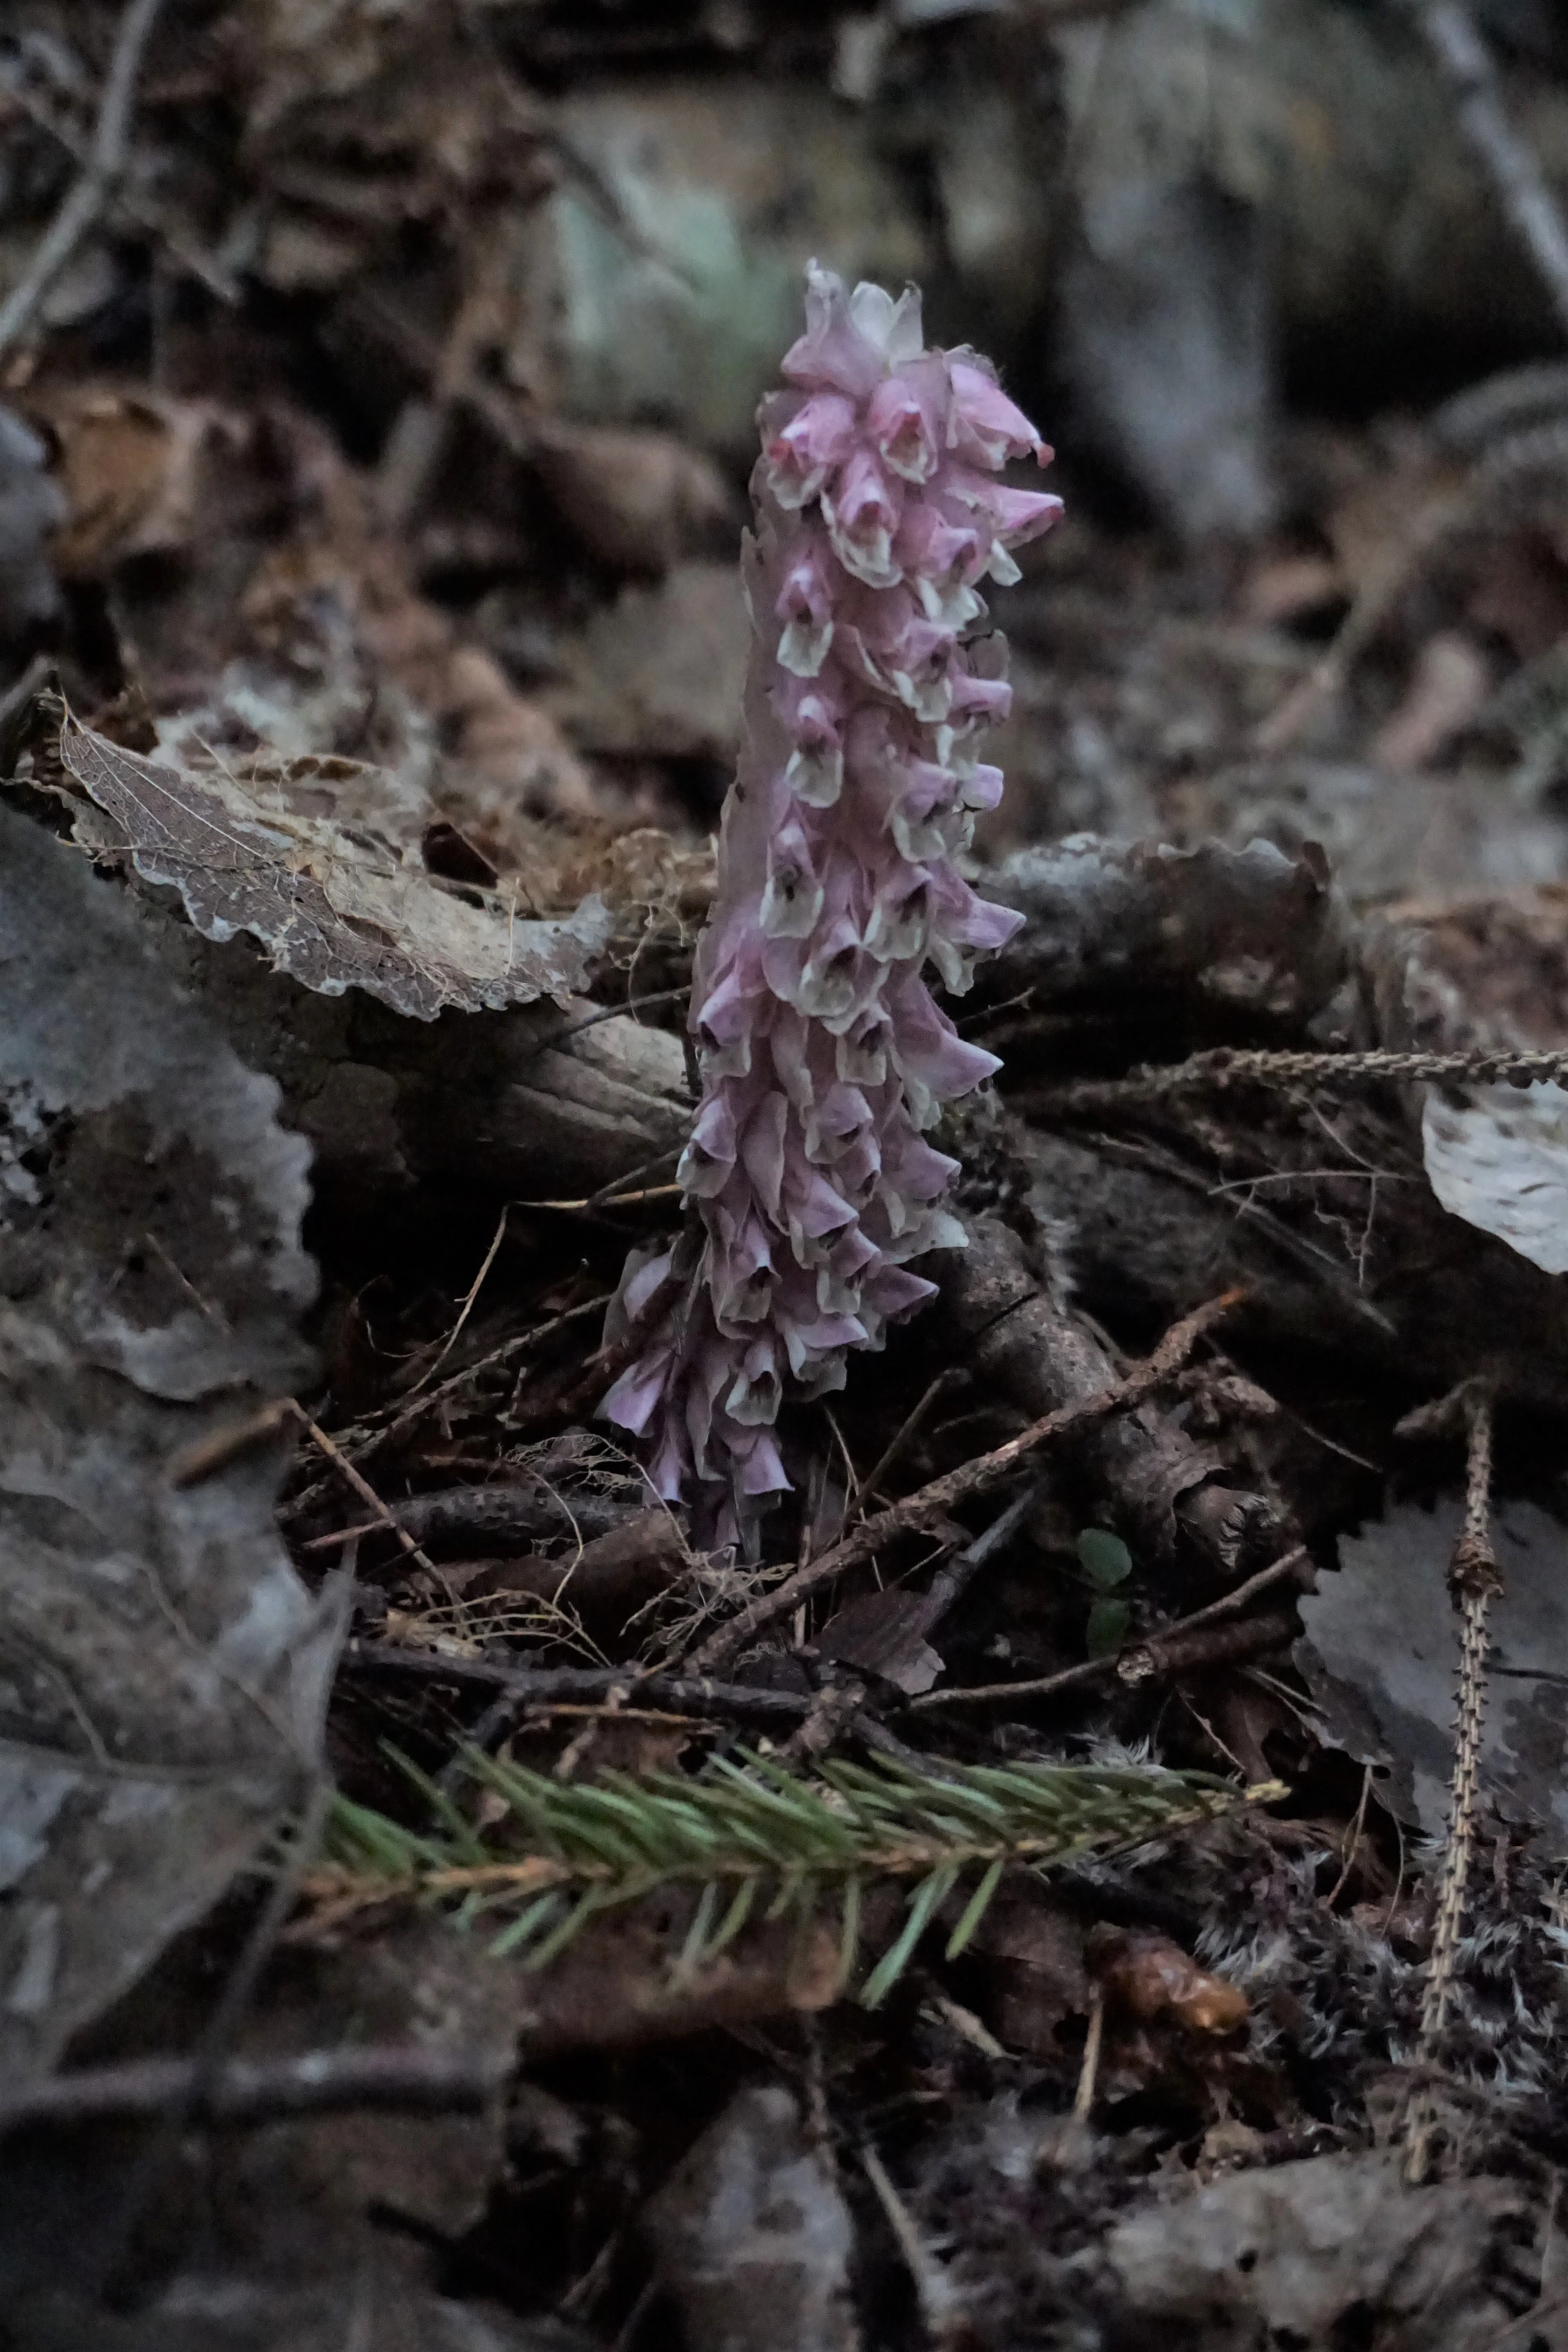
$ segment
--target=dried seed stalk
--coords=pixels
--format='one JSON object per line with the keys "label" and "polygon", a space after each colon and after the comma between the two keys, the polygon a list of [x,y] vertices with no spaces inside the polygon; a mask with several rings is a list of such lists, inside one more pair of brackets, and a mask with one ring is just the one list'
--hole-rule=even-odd
{"label": "dried seed stalk", "polygon": [[[1476,1384],[1466,1395],[1468,1445],[1465,1521],[1449,1562],[1448,1588],[1460,1619],[1460,1657],[1456,1717],[1456,1752],[1432,1954],[1422,2006],[1417,2056],[1422,2065],[1432,2065],[1447,2020],[1457,1951],[1464,1923],[1468,1882],[1475,1833],[1475,1813],[1487,1691],[1486,1668],[1489,1604],[1502,1584],[1489,1534],[1494,1397],[1490,1387]],[[1406,2177],[1413,2184],[1426,2178],[1436,2116],[1434,2102],[1426,2095],[1410,2110],[1406,2139]]]}

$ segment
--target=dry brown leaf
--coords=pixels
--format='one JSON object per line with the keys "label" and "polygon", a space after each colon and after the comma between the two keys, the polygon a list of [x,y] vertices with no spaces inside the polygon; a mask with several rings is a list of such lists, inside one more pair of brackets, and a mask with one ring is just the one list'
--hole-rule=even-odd
{"label": "dry brown leaf", "polygon": [[555,507],[590,555],[619,571],[661,574],[708,542],[728,522],[733,538],[735,499],[725,478],[711,458],[667,434],[645,429],[579,426],[554,420],[539,436],[532,462]]}
{"label": "dry brown leaf", "polygon": [[169,551],[188,545],[201,514],[203,458],[215,436],[225,435],[236,447],[246,438],[247,426],[206,402],[167,399],[153,394],[88,386],[49,406],[47,418],[58,446],[58,475],[68,503],[68,515],[54,543],[55,559],[65,577],[88,577],[132,555]]}
{"label": "dry brown leaf", "polygon": [[1221,2035],[1235,2032],[1247,2021],[1248,2004],[1245,1992],[1226,1979],[1205,1970],[1167,1937],[1150,1931],[1131,1931],[1102,1940],[1096,1957],[1096,1969],[1110,2005],[1143,2022],[1164,2016],[1196,2033]]}
{"label": "dry brown leaf", "polygon": [[197,930],[219,941],[247,931],[265,945],[276,969],[322,994],[360,987],[401,1013],[429,1021],[447,1006],[477,1012],[551,996],[563,1003],[584,985],[590,961],[607,938],[610,919],[601,901],[589,898],[567,919],[518,920],[497,896],[448,889],[365,824],[345,831],[325,815],[303,814],[289,796],[288,785],[363,782],[363,763],[329,760],[265,763],[249,774],[214,757],[198,771],[188,754],[178,768],[127,751],[67,715],[58,727],[59,764],[92,804],[93,816],[77,819],[77,836],[96,849],[125,853],[141,879],[176,887]]}

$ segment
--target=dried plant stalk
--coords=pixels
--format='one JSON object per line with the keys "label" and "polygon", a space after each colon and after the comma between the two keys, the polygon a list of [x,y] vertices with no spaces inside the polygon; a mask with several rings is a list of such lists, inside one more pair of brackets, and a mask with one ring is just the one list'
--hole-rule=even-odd
{"label": "dried plant stalk", "polygon": [[[1489,1533],[1494,1396],[1490,1387],[1477,1383],[1465,1395],[1468,1448],[1465,1522],[1449,1560],[1448,1586],[1460,1620],[1459,1671],[1456,1717],[1456,1755],[1431,1959],[1423,1999],[1417,2055],[1422,2065],[1433,2063],[1447,2019],[1458,1948],[1462,1932],[1472,1851],[1487,1689],[1488,1615],[1502,1583]],[[1426,2176],[1436,2115],[1432,2098],[1424,2095],[1410,2110],[1406,2138],[1406,2178],[1415,2184]]]}

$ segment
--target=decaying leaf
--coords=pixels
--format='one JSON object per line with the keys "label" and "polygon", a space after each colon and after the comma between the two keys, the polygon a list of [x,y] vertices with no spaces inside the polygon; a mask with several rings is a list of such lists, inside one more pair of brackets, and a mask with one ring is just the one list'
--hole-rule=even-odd
{"label": "decaying leaf", "polygon": [[274,1433],[219,1473],[182,1488],[171,1474],[182,1453],[297,1382],[310,1366],[295,1328],[316,1279],[298,1237],[308,1198],[306,1146],[275,1123],[276,1087],[241,1065],[209,1020],[180,997],[152,960],[130,907],[79,858],[15,812],[0,810],[0,2064],[14,2078],[50,2066],[71,2033],[127,1986],[256,1852],[316,1765],[337,1610],[313,1603],[289,1564],[270,1521],[281,1439]]}
{"label": "decaying leaf", "polygon": [[1160,2340],[1160,2324],[1200,2326],[1205,2352],[1242,2352],[1265,2344],[1324,2352],[1354,2340],[1405,2352],[1479,2352],[1506,2324],[1506,2311],[1489,2290],[1488,2260],[1494,2236],[1524,2204],[1517,2185],[1492,2179],[1457,2179],[1415,2191],[1403,2186],[1396,2156],[1323,2156],[1229,2177],[1172,2202],[1151,2202],[1113,2227],[1104,2250],[1149,2342]]}
{"label": "decaying leaf", "polygon": [[[1412,1778],[1414,1802],[1422,1827],[1434,1833],[1443,1826],[1453,1758],[1453,1690],[1458,1654],[1457,1622],[1447,1589],[1447,1564],[1463,1520],[1459,1504],[1450,1498],[1429,1509],[1407,1504],[1341,1543],[1342,1572],[1320,1577],[1318,1591],[1299,1602],[1312,1654],[1301,1657],[1339,1741],[1363,1761],[1383,1753]],[[1568,1732],[1568,1688],[1562,1676],[1568,1648],[1568,1529],[1531,1503],[1506,1503],[1494,1516],[1492,1538],[1503,1581],[1488,1618],[1493,1665],[1483,1745],[1483,1779],[1527,1811],[1568,1827],[1568,1796],[1560,1768]],[[1398,1791],[1390,1785],[1387,1801],[1398,1807]]]}
{"label": "decaying leaf", "polygon": [[1430,1089],[1423,1115],[1424,1158],[1432,1187],[1444,1209],[1499,1238],[1549,1274],[1568,1273],[1568,1093],[1553,1082],[1538,1081],[1524,1089],[1500,1085],[1471,1089],[1461,1105]]}
{"label": "decaying leaf", "polygon": [[68,517],[55,541],[56,561],[65,577],[84,578],[136,554],[164,553],[187,545],[198,526],[202,499],[202,471],[210,443],[244,441],[244,423],[205,402],[173,400],[151,394],[89,384],[45,406],[57,447],[58,478],[68,504]]}
{"label": "decaying leaf", "polygon": [[813,2142],[791,2092],[769,2085],[742,2091],[698,2143],[647,2210],[647,2225],[661,2277],[679,2305],[684,2340],[691,2352],[853,2352],[860,2340],[849,2291],[855,2231],[826,2147]]}
{"label": "decaying leaf", "polygon": [[330,757],[233,761],[182,745],[176,766],[124,750],[66,715],[59,725],[57,754],[77,812],[76,837],[100,852],[126,854],[142,880],[175,887],[196,929],[218,941],[246,931],[263,943],[276,968],[312,990],[333,995],[357,986],[405,1014],[429,1021],[447,1006],[474,1011],[531,1002],[545,994],[563,1002],[583,985],[591,958],[609,934],[608,912],[592,897],[563,921],[521,920],[499,896],[445,885],[364,819],[348,828],[320,811],[322,798],[366,781],[363,763]]}

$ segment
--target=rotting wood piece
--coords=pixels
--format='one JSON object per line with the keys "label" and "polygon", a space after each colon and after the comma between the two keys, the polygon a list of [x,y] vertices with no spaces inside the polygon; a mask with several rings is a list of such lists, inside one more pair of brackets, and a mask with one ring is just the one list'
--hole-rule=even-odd
{"label": "rotting wood piece", "polygon": [[580,1552],[551,1560],[531,1555],[488,1567],[463,1587],[466,1601],[531,1596],[568,1609],[592,1632],[618,1637],[632,1614],[668,1588],[689,1558],[679,1527],[670,1512],[658,1508],[647,1510],[585,1543]]}
{"label": "rotting wood piece", "polygon": [[[1192,1439],[1156,1402],[1147,1402],[1086,1433],[1079,1454],[1116,1517],[1142,1551],[1168,1559],[1182,1548],[1211,1576],[1229,1583],[1248,1561],[1277,1547],[1284,1530],[1276,1505],[1231,1483],[1218,1456]],[[1030,1271],[1022,1240],[997,1218],[984,1215],[973,1221],[969,1248],[951,1261],[942,1284],[942,1309],[973,1372],[1016,1402],[1033,1419],[1114,1385],[1118,1373],[1107,1352],[1082,1322],[1053,1299]]]}
{"label": "rotting wood piece", "polygon": [[998,1003],[1026,987],[1036,1007],[1129,1003],[1144,1020],[1152,1004],[1173,995],[1192,1003],[1303,1023],[1328,1003],[1349,965],[1348,923],[1343,903],[1331,885],[1322,854],[1313,846],[1293,857],[1261,838],[1237,850],[1215,842],[1183,850],[1159,843],[1110,841],[1080,835],[1065,841],[1017,850],[985,874],[985,894],[1026,915],[1026,927],[1002,955],[976,974],[976,1003]]}

